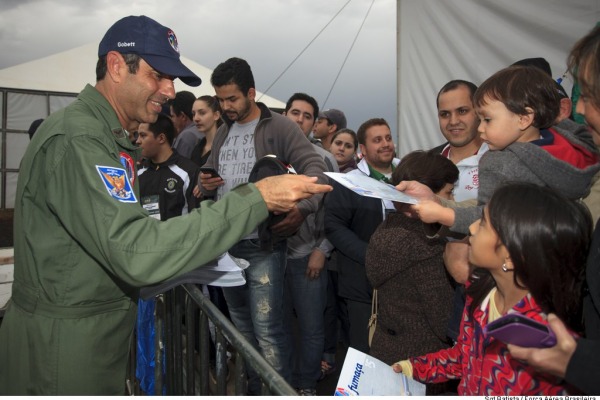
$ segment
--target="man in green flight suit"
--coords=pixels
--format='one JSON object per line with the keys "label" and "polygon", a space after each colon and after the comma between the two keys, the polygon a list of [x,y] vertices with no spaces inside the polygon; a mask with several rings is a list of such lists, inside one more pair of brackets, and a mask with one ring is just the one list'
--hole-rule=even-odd
{"label": "man in green flight suit", "polygon": [[117,21],[106,33],[99,46],[96,87],[87,85],[72,105],[49,116],[39,128],[22,160],[15,204],[15,272],[12,299],[0,329],[0,395],[124,395],[127,355],[136,315],[136,303],[140,287],[158,283],[191,270],[217,257],[250,232],[272,212],[287,212],[299,201],[314,194],[331,190],[331,186],[318,184],[315,177],[283,175],[240,186],[216,203],[207,202],[190,214],[163,222],[150,217],[139,204],[135,164],[140,154],[128,139],[128,131],[136,130],[139,123],[155,121],[163,105],[175,95],[173,79],[178,78],[189,85],[198,86],[202,81],[180,61],[177,39],[172,30],[145,16],[130,16]]}

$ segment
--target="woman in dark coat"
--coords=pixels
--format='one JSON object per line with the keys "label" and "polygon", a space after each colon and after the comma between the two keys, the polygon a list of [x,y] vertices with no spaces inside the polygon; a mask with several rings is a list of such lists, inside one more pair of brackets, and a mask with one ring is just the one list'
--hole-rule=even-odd
{"label": "woman in dark coat", "polygon": [[[378,320],[370,351],[371,355],[391,365],[400,359],[436,351],[449,346],[446,332],[453,302],[453,281],[444,268],[443,256],[445,240],[439,239],[427,239],[421,221],[411,214],[408,204],[395,203],[398,212],[388,216],[371,237],[366,255],[366,272],[371,285],[378,290]],[[430,152],[416,151],[405,156],[393,172],[392,183],[396,184],[404,180],[416,180],[430,187],[434,193],[447,198],[452,198],[452,188],[458,177],[458,170],[452,162],[441,155]],[[447,390],[439,387],[428,387],[428,394]]]}

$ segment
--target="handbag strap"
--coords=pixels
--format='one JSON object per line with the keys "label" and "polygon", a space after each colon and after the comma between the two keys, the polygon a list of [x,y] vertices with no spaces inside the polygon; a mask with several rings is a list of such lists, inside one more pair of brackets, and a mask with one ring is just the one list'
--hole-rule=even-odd
{"label": "handbag strap", "polygon": [[372,300],[372,315],[377,314],[378,308],[378,304],[377,289],[373,289]]}

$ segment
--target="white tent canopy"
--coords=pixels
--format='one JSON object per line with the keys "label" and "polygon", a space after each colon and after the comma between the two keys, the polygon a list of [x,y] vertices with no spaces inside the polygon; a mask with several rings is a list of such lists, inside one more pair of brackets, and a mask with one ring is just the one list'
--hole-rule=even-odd
{"label": "white tent canopy", "polygon": [[[524,58],[543,57],[550,63],[554,78],[558,78],[566,71],[566,58],[573,44],[590,30],[600,19],[600,0],[454,0],[450,1],[428,0],[398,0],[397,13],[397,58],[399,155],[403,156],[414,150],[431,148],[445,141],[440,132],[437,116],[436,99],[437,92],[447,82],[454,79],[468,80],[478,85],[498,70]],[[572,78],[568,75],[562,83],[569,94],[572,84]]]}
{"label": "white tent canopy", "polygon": [[[87,83],[95,84],[95,68],[97,60],[97,43],[91,43],[76,48],[18,65],[0,70],[0,87],[7,88],[72,93],[79,93]],[[204,95],[215,95],[214,90],[210,84],[210,78],[212,70],[185,57],[181,57],[182,62],[202,79],[202,84],[198,87],[187,86],[177,78],[175,82],[176,91],[188,90],[198,96]],[[258,92],[257,97],[269,107],[276,108],[284,108],[286,103]]]}

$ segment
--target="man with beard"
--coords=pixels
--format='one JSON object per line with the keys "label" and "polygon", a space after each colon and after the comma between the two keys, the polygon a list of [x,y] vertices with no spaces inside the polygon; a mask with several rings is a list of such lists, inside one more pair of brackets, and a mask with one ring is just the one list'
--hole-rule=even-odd
{"label": "man with beard", "polygon": [[479,123],[472,101],[473,96],[477,88],[475,84],[462,80],[452,80],[444,85],[439,92],[437,97],[438,119],[441,133],[448,142],[431,150],[438,152],[451,160],[459,169],[459,180],[455,186],[453,193],[455,202],[477,198],[478,180],[478,164],[481,157],[488,149],[487,144],[483,143],[477,131]]}
{"label": "man with beard", "polygon": [[[479,160],[488,149],[487,144],[482,141],[478,133],[479,120],[472,101],[477,86],[471,82],[462,80],[452,80],[445,84],[438,93],[437,98],[438,119],[441,133],[448,142],[431,150],[440,153],[452,161],[459,168],[459,178],[454,187],[453,194],[455,201],[476,200],[479,186],[478,173]],[[456,285],[453,314],[450,319],[447,335],[452,341],[456,341],[465,300],[463,283],[467,280],[470,272],[468,263],[464,257],[468,249],[468,244],[461,241],[454,241],[450,240],[446,245],[444,258],[447,270],[460,285]]]}
{"label": "man with beard", "polygon": [[[218,130],[212,146],[211,154],[205,165],[218,171],[220,177],[213,177],[209,174],[200,174],[200,188],[206,197],[216,196],[217,203],[234,187],[247,181],[254,164],[264,156],[272,154],[291,166],[299,173],[318,177],[320,182],[325,183],[325,163],[296,123],[286,117],[270,111],[264,104],[255,102],[256,91],[253,75],[250,67],[246,61],[238,58],[231,58],[216,67],[211,77],[211,81],[222,109],[225,123]],[[252,343],[256,344],[260,352],[282,377],[290,382],[290,372],[283,323],[283,294],[287,247],[285,237],[294,234],[302,224],[307,216],[317,211],[323,196],[314,196],[310,200],[301,202],[286,215],[284,220],[277,224],[277,235],[256,230],[230,248],[229,253],[235,257],[249,260],[250,266],[245,270],[247,283],[241,287],[224,288],[224,294],[232,320],[241,333]],[[250,368],[249,394],[260,394],[260,383]]]}
{"label": "man with beard", "polygon": [[[338,251],[337,265],[338,273],[338,294],[345,302],[349,319],[348,336],[350,346],[365,353],[369,353],[368,334],[368,323],[371,313],[372,288],[367,278],[365,267],[365,259],[367,247],[370,237],[389,212],[396,212],[392,202],[359,195],[334,182],[334,190],[325,199],[325,235]],[[377,180],[388,182],[395,166],[400,162],[394,157],[395,151],[389,124],[382,118],[373,118],[363,123],[357,131],[358,141],[363,157],[356,170],[348,172],[348,174],[363,174]]]}

